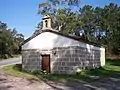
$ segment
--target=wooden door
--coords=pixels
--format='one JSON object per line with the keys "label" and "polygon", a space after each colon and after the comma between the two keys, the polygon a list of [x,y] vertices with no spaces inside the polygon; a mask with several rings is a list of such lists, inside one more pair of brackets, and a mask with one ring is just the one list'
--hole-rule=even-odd
{"label": "wooden door", "polygon": [[43,72],[44,70],[48,73],[50,73],[50,55],[42,55],[42,68]]}

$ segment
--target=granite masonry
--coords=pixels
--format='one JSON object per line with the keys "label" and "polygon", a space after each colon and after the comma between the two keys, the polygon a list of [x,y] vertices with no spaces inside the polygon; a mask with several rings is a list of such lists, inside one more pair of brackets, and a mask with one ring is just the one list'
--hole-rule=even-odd
{"label": "granite masonry", "polygon": [[86,48],[78,46],[71,46],[67,47],[56,47],[52,49],[48,50],[47,49],[45,50],[23,50],[22,53],[22,68],[25,70],[30,71],[41,70],[41,63],[42,59],[41,55],[48,54],[50,55],[50,67],[51,73],[60,74],[73,74],[79,71],[81,71],[88,68],[97,68],[101,66],[101,50],[97,49],[89,49],[89,50]]}

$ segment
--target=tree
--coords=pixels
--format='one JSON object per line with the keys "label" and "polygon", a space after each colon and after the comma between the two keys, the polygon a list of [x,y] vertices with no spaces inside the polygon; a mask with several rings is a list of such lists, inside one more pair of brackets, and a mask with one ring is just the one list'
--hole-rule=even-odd
{"label": "tree", "polygon": [[0,58],[7,58],[8,56],[12,56],[13,53],[14,55],[19,48],[20,43],[24,40],[24,36],[21,34],[17,33],[17,30],[15,29],[11,30],[13,29],[7,29],[7,24],[1,22],[0,25]]}
{"label": "tree", "polygon": [[[39,11],[38,13],[42,15],[49,14],[52,18],[52,23],[53,21],[52,25],[54,29],[58,29],[60,31],[64,33],[73,33],[73,32],[75,25],[73,25],[74,23],[72,25],[71,18],[73,22],[73,19],[77,19],[76,18],[73,12],[72,11],[72,6],[79,6],[80,0],[47,0],[46,2],[39,4]],[[69,27],[65,24],[70,24]]]}
{"label": "tree", "polygon": [[[84,37],[86,40],[100,44],[102,44],[106,46],[106,52],[110,54],[119,54],[120,50],[120,13],[120,8],[117,4],[111,3],[102,8],[101,7],[97,7],[93,8],[92,6],[88,5],[86,5],[81,8],[79,7],[79,3],[77,2],[81,2],[78,0],[47,0],[47,2],[39,4],[39,14],[43,15],[45,14],[49,14],[52,18],[53,21],[52,26],[55,29],[59,30],[59,32],[67,34],[74,34],[78,36]],[[76,11],[72,9],[74,7],[72,6],[77,6]],[[57,9],[56,7],[57,5]],[[41,23],[40,25],[42,25]]]}
{"label": "tree", "polygon": [[39,4],[39,8],[38,13],[44,15],[45,14],[56,15],[58,10],[58,9],[69,8],[72,6],[79,6],[80,2],[80,0],[46,0],[46,2],[42,3]]}
{"label": "tree", "polygon": [[119,30],[120,24],[119,25],[120,21],[119,18],[120,20],[120,7],[119,7],[116,5],[112,3],[108,4],[110,5],[104,7],[102,17],[102,22],[103,20],[102,25],[103,26],[101,26],[103,30],[105,30],[106,39],[106,43],[105,43],[107,46],[107,52],[112,53],[114,53],[114,49],[116,53],[116,49],[118,53],[118,49],[120,46],[119,42],[120,44],[119,38],[120,40],[120,34]]}

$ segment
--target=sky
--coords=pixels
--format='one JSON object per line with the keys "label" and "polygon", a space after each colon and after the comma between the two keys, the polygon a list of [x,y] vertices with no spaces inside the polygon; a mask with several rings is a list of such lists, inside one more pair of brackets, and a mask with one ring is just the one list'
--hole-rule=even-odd
{"label": "sky", "polygon": [[[25,37],[26,38],[32,35],[32,34],[35,30],[35,28],[39,22],[40,22],[42,17],[41,16],[37,14],[38,10],[38,6],[40,2],[41,3],[47,0],[0,0],[0,21],[5,22],[3,23],[7,23],[8,27],[12,29],[12,28],[16,28],[16,30],[20,33],[22,33]],[[119,5],[120,7],[120,0],[81,0],[80,5],[81,7],[85,5],[92,5],[94,7],[98,6],[103,7],[106,5],[109,5],[110,2],[112,2]]]}

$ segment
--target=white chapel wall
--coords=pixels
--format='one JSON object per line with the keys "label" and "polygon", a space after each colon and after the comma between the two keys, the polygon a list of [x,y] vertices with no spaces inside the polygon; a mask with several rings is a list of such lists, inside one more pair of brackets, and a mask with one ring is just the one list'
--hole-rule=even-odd
{"label": "white chapel wall", "polygon": [[22,50],[33,49],[51,49],[55,47],[62,47],[75,46],[79,46],[88,48],[89,52],[90,50],[90,49],[94,48],[94,49],[98,50],[101,48],[92,45],[77,41],[78,40],[74,40],[63,36],[48,32],[45,32],[37,36],[23,45],[22,48]]}

